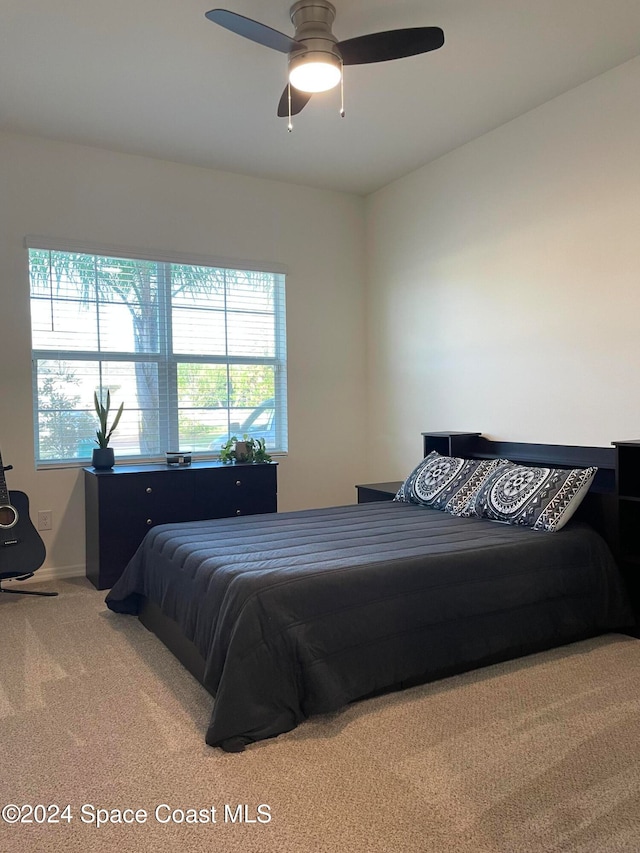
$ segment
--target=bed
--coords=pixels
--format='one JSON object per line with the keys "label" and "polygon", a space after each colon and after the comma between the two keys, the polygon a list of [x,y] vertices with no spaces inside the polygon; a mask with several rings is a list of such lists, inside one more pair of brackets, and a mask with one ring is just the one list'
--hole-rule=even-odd
{"label": "bed", "polygon": [[[599,470],[579,511],[563,529],[550,533],[475,517],[464,517],[410,502],[388,501],[292,512],[157,526],[149,531],[129,565],[106,599],[110,610],[140,616],[215,697],[205,742],[231,752],[242,750],[247,744],[289,731],[310,715],[337,710],[350,701],[624,628],[634,623],[623,583],[606,539],[614,533],[605,500],[612,489],[613,458],[600,448],[566,448],[560,460],[558,446],[510,445],[511,455],[528,464],[551,460],[560,467],[600,461]],[[467,458],[497,458],[506,448],[477,437],[465,445]]]}

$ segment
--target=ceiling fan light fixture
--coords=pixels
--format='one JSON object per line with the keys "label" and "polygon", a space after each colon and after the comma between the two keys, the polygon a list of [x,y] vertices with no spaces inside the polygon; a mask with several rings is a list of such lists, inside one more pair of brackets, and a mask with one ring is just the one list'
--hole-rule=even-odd
{"label": "ceiling fan light fixture", "polygon": [[289,83],[301,92],[316,93],[327,91],[338,85],[342,76],[342,70],[340,58],[324,51],[309,51],[300,55],[292,57],[289,64]]}

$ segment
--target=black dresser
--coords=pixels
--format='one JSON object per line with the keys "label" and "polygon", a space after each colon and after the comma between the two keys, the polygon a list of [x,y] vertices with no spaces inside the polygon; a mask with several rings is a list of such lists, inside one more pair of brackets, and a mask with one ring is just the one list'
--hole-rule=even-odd
{"label": "black dresser", "polygon": [[183,467],[154,464],[117,466],[107,472],[85,467],[86,576],[99,589],[110,588],[117,580],[148,530],[158,524],[218,518],[277,511],[277,463],[225,465],[212,461],[196,463]]}

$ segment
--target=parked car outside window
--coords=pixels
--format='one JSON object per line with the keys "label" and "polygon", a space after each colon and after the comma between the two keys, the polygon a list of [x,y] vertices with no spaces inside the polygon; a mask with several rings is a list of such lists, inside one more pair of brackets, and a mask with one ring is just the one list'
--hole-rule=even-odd
{"label": "parked car outside window", "polygon": [[[242,439],[245,435],[251,438],[264,438],[267,448],[274,448],[276,439],[275,430],[275,398],[269,398],[249,412],[243,421],[235,421],[230,423],[230,434]],[[221,443],[219,438],[211,443],[210,448],[218,450]]]}

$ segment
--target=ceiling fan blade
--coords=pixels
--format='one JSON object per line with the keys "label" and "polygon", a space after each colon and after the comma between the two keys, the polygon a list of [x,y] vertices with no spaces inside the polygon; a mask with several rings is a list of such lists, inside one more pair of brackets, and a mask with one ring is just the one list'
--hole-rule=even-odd
{"label": "ceiling fan blade", "polygon": [[[302,92],[291,85],[291,115],[296,115],[301,111],[311,98],[312,93]],[[280,117],[289,117],[288,93],[289,87],[287,86],[284,90],[278,105],[277,114]]]}
{"label": "ceiling fan blade", "polygon": [[343,64],[348,65],[365,64],[398,59],[431,51],[440,48],[444,43],[444,34],[442,29],[438,27],[421,27],[396,30],[370,34],[338,42],[337,46],[342,56]]}
{"label": "ceiling fan blade", "polygon": [[265,46],[287,54],[293,50],[304,48],[303,44],[280,32],[254,20],[224,9],[214,9],[205,13],[205,17],[209,20],[239,35]]}

